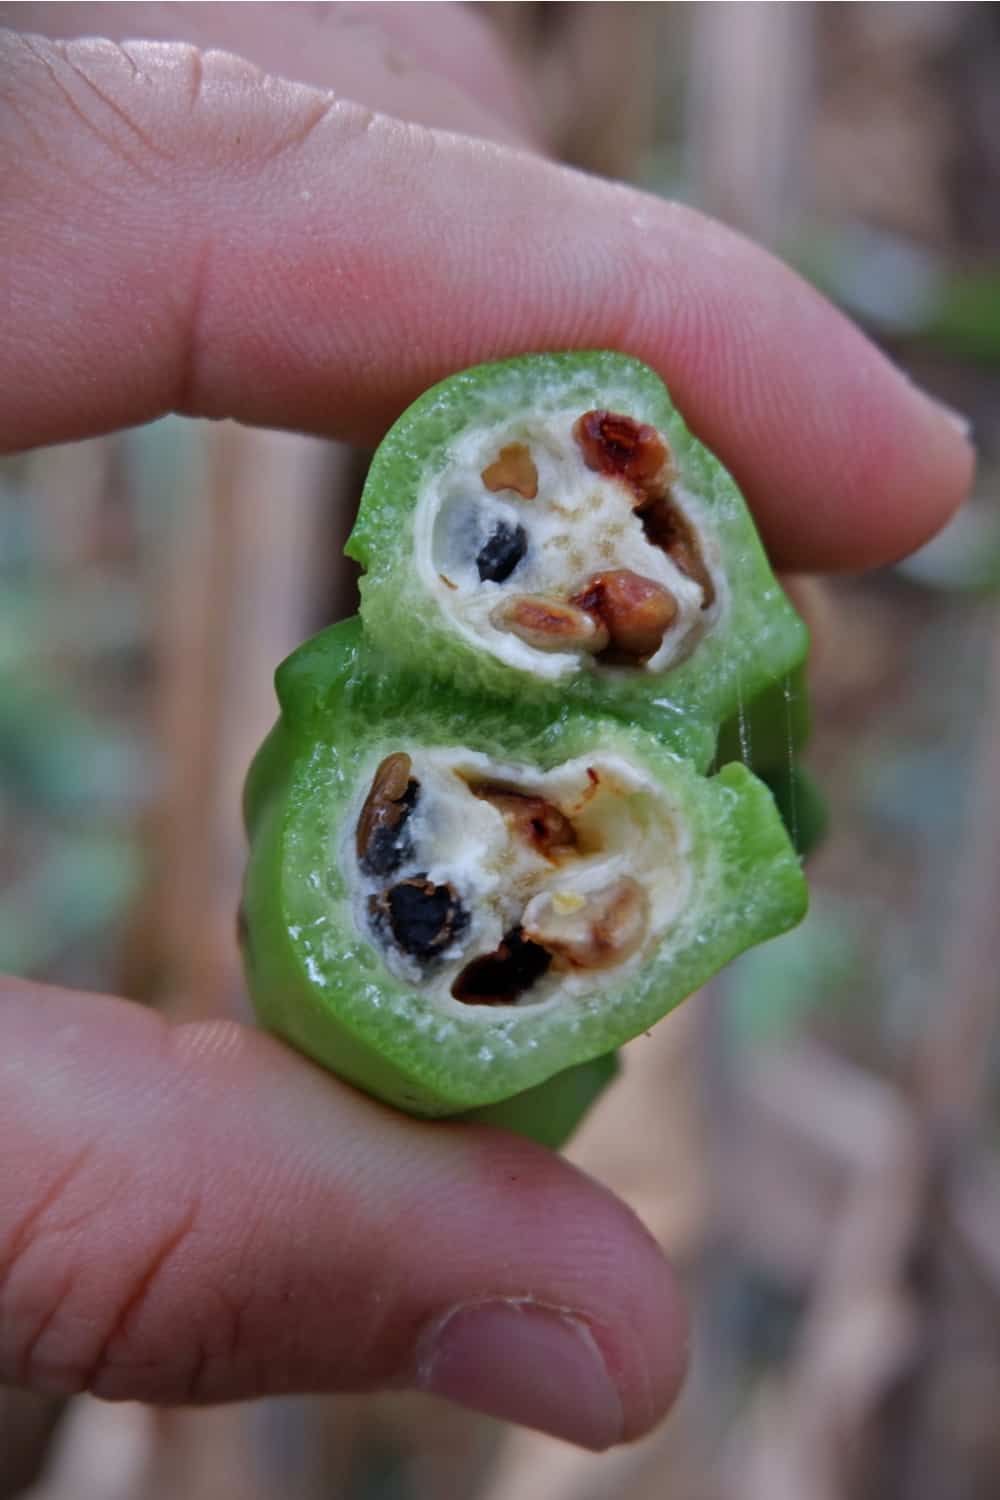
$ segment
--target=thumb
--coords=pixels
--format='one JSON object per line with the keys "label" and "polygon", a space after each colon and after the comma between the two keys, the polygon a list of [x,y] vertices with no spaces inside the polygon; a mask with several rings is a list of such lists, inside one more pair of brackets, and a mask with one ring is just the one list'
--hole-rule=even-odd
{"label": "thumb", "polygon": [[410,1122],[352,1092],[265,1036],[224,1021],[169,1029],[152,1013],[122,1002],[5,980],[0,1000],[0,1379],[62,1394],[87,1389],[105,1398],[177,1403],[222,1401],[287,1391],[417,1387],[595,1449],[637,1436],[659,1421],[680,1385],[685,1321],[671,1276],[654,1242],[624,1206],[569,1165],[530,1143],[487,1128]]}

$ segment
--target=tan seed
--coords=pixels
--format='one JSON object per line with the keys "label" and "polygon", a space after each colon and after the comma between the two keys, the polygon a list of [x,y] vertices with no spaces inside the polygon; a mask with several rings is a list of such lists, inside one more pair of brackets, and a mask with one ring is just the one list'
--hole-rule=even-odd
{"label": "tan seed", "polygon": [[612,649],[625,657],[641,661],[654,655],[662,643],[664,635],[676,617],[678,606],[675,597],[658,582],[621,568],[594,575],[582,589],[570,599],[570,604],[595,616],[605,626]]}
{"label": "tan seed", "polygon": [[510,595],[498,604],[490,614],[490,621],[498,629],[510,632],[535,649],[546,652],[581,650],[595,654],[605,649],[610,639],[607,629],[600,619],[570,603],[540,595]]}
{"label": "tan seed", "polygon": [[498,458],[481,472],[481,478],[486,488],[493,492],[510,488],[526,499],[535,499],[538,491],[538,474],[528,448],[524,443],[512,443],[501,448]]}
{"label": "tan seed", "polygon": [[631,877],[623,876],[602,890],[581,894],[584,898],[577,908],[566,892],[543,892],[530,901],[521,920],[526,939],[540,945],[574,969],[601,970],[620,964],[639,949],[646,937],[649,921],[649,902],[643,887]]}

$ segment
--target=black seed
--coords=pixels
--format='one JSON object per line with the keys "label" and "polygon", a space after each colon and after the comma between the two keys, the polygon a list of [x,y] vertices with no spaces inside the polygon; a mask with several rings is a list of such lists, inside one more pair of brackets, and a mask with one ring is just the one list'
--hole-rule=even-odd
{"label": "black seed", "polygon": [[471,1004],[512,1004],[547,972],[552,960],[549,952],[539,944],[524,939],[522,928],[516,927],[506,935],[495,952],[475,959],[462,970],[452,987],[452,995],[461,1002]]}
{"label": "black seed", "polygon": [[424,872],[389,889],[385,896],[389,926],[396,943],[404,951],[421,960],[428,960],[440,954],[467,925],[468,916],[451,884],[436,885],[429,881]]}
{"label": "black seed", "polygon": [[505,522],[499,522],[491,535],[478,553],[476,563],[481,581],[503,582],[511,575],[523,558],[527,550],[527,535],[522,525],[512,526]]}

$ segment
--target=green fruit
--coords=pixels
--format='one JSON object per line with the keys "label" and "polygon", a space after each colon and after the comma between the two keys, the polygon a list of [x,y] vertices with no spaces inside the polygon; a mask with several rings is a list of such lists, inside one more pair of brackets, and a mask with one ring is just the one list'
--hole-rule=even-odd
{"label": "green fruit", "polygon": [[794,926],[806,908],[806,886],[782,816],[801,847],[816,825],[814,795],[789,760],[809,731],[803,668],[808,632],[773,578],[745,505],[729,475],[688,433],[655,373],[622,354],[533,355],[467,371],[426,392],[395,425],[374,457],[348,552],[364,565],[361,618],[324,631],[285,660],[276,675],[281,717],[250,768],[243,805],[251,846],[245,889],[244,958],[252,1000],[261,1023],[351,1083],[415,1115],[483,1121],[559,1147],[616,1071],[616,1048],[653,1024],[743,949]]}
{"label": "green fruit", "polygon": [[[347,551],[367,569],[361,583],[364,630],[403,671],[418,672],[465,694],[539,704],[549,715],[572,706],[642,724],[702,768],[712,759],[718,725],[803,661],[808,633],[772,575],[746,506],[729,474],[688,432],[657,375],[633,358],[601,352],[527,356],[466,371],[429,390],[395,423],[374,458]],[[544,602],[557,608],[538,628]]]}
{"label": "green fruit", "polygon": [[[416,1115],[462,1114],[510,1099],[611,1051],[650,1026],[740,951],[795,924],[806,909],[805,883],[768,790],[740,765],[707,778],[641,728],[570,709],[551,716],[541,706],[453,696],[423,677],[390,669],[353,621],[325,632],[290,658],[277,674],[282,718],[251,771],[246,802],[251,851],[245,890],[247,972],[256,1011],[265,1025],[356,1085]],[[410,762],[383,806],[388,822],[370,816],[372,789],[389,756]],[[520,929],[513,956],[505,944]]]}

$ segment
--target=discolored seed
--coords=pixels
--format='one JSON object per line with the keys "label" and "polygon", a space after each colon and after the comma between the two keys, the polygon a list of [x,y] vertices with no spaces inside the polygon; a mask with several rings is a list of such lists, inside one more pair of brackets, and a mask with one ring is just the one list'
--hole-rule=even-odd
{"label": "discolored seed", "polygon": [[576,846],[576,835],[571,823],[557,807],[543,798],[491,783],[470,786],[475,796],[487,801],[501,813],[511,831],[534,846],[544,857],[551,858],[554,851]]}
{"label": "discolored seed", "polygon": [[490,614],[490,621],[496,628],[510,632],[535,649],[547,652],[583,650],[595,655],[609,645],[610,636],[602,620],[573,604],[539,595],[510,595],[499,603]]}
{"label": "discolored seed", "polygon": [[653,580],[624,569],[597,574],[569,601],[571,605],[596,616],[606,628],[613,651],[625,658],[641,661],[655,654],[677,614],[677,601],[667,589]]}
{"label": "discolored seed", "polygon": [[670,448],[662,434],[650,424],[640,423],[626,415],[593,409],[583,414],[573,426],[573,435],[580,447],[587,467],[596,472],[622,478],[642,501],[666,496],[671,483],[677,476]]}
{"label": "discolored seed", "polygon": [[717,597],[714,582],[705,562],[696,529],[678,505],[666,496],[635,507],[647,538],[651,544],[662,549],[683,573],[698,584],[702,591],[702,609],[709,609]]}
{"label": "discolored seed", "polygon": [[527,550],[527,535],[523,526],[519,525],[512,526],[506,522],[500,521],[475,558],[480,580],[502,583],[511,575],[522,560]]}
{"label": "discolored seed", "polygon": [[544,892],[533,898],[525,910],[522,920],[524,936],[574,968],[600,971],[622,962],[641,947],[648,929],[649,903],[643,887],[631,877],[623,876],[604,889],[596,892]]}
{"label": "discolored seed", "polygon": [[538,473],[528,448],[524,443],[512,443],[501,448],[498,458],[481,472],[482,483],[493,493],[503,489],[511,489],[526,499],[535,499],[538,492]]}
{"label": "discolored seed", "polygon": [[538,944],[525,940],[522,929],[518,926],[508,933],[494,952],[472,960],[459,974],[452,987],[452,996],[463,1003],[486,1005],[513,1004],[546,973],[552,962],[552,955]]}
{"label": "discolored seed", "polygon": [[419,795],[419,783],[410,775],[412,764],[409,756],[400,752],[386,757],[378,767],[359,819],[356,832],[356,849],[361,869],[368,875],[383,876],[393,873],[412,852],[412,846],[405,825]]}
{"label": "discolored seed", "polygon": [[378,925],[388,924],[392,937],[401,950],[423,962],[434,959],[444,951],[467,926],[468,915],[451,883],[438,885],[431,882],[424,871],[393,886],[381,895],[370,899],[369,910]]}

